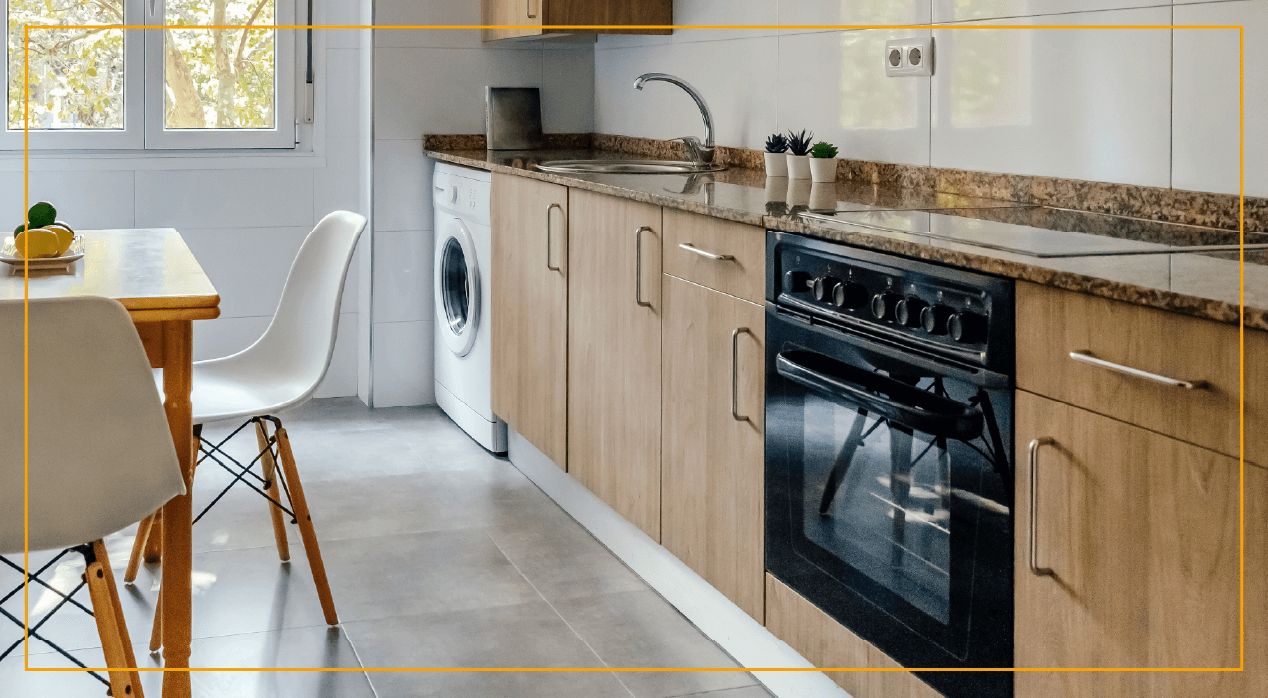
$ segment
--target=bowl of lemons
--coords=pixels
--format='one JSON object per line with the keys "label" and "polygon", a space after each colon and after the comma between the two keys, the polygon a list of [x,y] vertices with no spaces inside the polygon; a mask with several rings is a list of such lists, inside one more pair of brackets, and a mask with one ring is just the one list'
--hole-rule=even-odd
{"label": "bowl of lemons", "polygon": [[83,257],[83,237],[75,234],[74,230],[65,222],[57,220],[57,211],[51,203],[41,201],[29,208],[26,222],[18,226],[11,237],[7,237],[0,251],[0,261],[15,266],[29,268],[41,268],[64,267]]}

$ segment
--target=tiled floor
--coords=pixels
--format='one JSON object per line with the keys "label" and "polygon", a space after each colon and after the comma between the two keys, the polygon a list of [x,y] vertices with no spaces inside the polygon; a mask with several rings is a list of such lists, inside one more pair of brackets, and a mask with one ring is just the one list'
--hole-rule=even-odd
{"label": "tiled floor", "polygon": [[[265,501],[239,485],[195,529],[194,665],[206,667],[345,667],[345,672],[198,672],[194,676],[195,695],[219,698],[290,698],[467,696],[663,698],[706,695],[710,698],[766,698],[770,696],[748,672],[362,672],[364,667],[733,667],[735,662],[602,546],[508,462],[487,454],[434,407],[369,410],[354,399],[318,400],[286,419],[342,625],[325,627],[296,526],[289,526],[292,563],[278,562]],[[0,663],[0,696],[49,698],[103,695],[105,687],[81,672],[23,672],[20,649]],[[133,586],[121,587],[127,621],[142,666],[160,665],[146,650],[159,570],[146,568]],[[90,665],[102,663],[93,621],[79,610],[63,609],[42,630]],[[196,512],[232,478],[208,461],[199,470],[195,486]],[[120,583],[134,532],[130,529],[107,539],[113,566]],[[65,667],[71,664],[40,643],[32,643],[31,666]],[[56,583],[71,586],[83,567],[73,556],[58,564]],[[19,629],[0,618],[0,650],[21,635]],[[35,588],[30,595],[34,618],[39,618],[50,602]],[[149,672],[142,678],[147,695],[158,697],[161,675]],[[255,441],[247,433],[230,451],[248,458]],[[0,569],[0,586],[20,583],[20,574]],[[21,596],[6,602],[3,609],[20,616]],[[208,428],[209,438],[229,431]]]}

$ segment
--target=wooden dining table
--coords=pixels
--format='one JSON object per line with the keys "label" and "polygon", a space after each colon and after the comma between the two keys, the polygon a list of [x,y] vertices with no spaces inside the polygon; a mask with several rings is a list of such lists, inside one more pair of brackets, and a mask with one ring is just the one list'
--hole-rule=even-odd
{"label": "wooden dining table", "polygon": [[[188,669],[191,648],[192,478],[197,446],[192,437],[192,321],[218,318],[220,297],[177,230],[170,229],[120,229],[114,230],[78,231],[84,237],[84,256],[63,269],[32,271],[27,279],[20,270],[2,264],[0,270],[0,300],[30,298],[101,296],[117,299],[130,313],[153,368],[163,368],[164,406],[185,481],[186,494],[172,499],[162,509],[162,562],[161,601],[163,659],[165,669]],[[164,671],[163,690],[164,698],[188,698],[191,694],[189,671]]]}

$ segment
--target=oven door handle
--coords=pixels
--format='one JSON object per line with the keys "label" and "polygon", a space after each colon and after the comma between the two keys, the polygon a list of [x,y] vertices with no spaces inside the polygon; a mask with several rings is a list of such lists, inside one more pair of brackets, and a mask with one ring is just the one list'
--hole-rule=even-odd
{"label": "oven door handle", "polygon": [[777,353],[775,363],[778,374],[785,378],[831,399],[856,405],[893,423],[932,435],[966,441],[976,438],[982,433],[984,418],[980,408],[963,404],[884,376],[812,352],[792,351]]}

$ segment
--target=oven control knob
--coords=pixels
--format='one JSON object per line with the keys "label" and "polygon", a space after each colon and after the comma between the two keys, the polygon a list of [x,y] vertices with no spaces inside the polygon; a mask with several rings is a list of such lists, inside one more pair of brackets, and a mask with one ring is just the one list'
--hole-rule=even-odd
{"label": "oven control knob", "polygon": [[968,344],[975,344],[980,342],[984,339],[986,332],[986,318],[978,314],[967,311],[961,311],[950,318],[947,324],[949,335],[957,342]]}
{"label": "oven control knob", "polygon": [[817,278],[813,281],[812,290],[813,296],[816,301],[823,302],[831,302],[833,299],[833,290],[840,284],[840,280],[830,277],[823,277]]}
{"label": "oven control knob", "polygon": [[854,310],[865,306],[868,302],[868,295],[866,289],[863,285],[856,283],[844,283],[837,286],[833,293],[833,302],[838,308],[842,308]]}
{"label": "oven control knob", "polygon": [[809,288],[810,284],[810,276],[807,272],[801,271],[790,271],[785,274],[785,292],[790,293],[796,293],[803,292]]}
{"label": "oven control knob", "polygon": [[950,318],[954,313],[953,309],[944,305],[932,305],[923,309],[920,314],[920,324],[926,332],[936,335],[942,335],[948,333],[948,322]]}
{"label": "oven control knob", "polygon": [[890,292],[877,294],[872,298],[871,305],[872,313],[878,320],[888,320],[893,319],[895,307],[901,299],[900,295]]}
{"label": "oven control knob", "polygon": [[898,302],[895,311],[895,319],[901,325],[908,327],[918,327],[921,323],[921,311],[928,305],[924,301],[914,296],[910,296]]}

